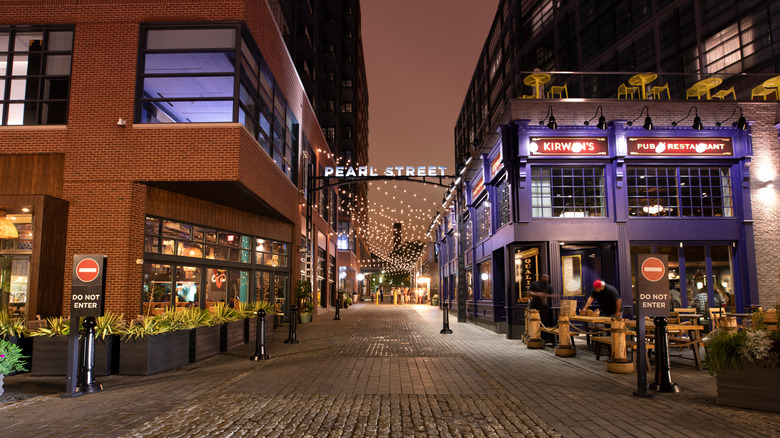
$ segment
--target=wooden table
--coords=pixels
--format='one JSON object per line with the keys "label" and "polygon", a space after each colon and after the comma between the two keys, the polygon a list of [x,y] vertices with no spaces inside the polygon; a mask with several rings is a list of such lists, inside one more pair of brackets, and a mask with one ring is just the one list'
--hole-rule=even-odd
{"label": "wooden table", "polygon": [[710,93],[712,89],[718,86],[722,83],[722,78],[708,78],[699,81],[694,84],[693,83],[693,87],[697,87],[702,90],[706,90],[706,96],[707,100],[711,100],[711,93]]}
{"label": "wooden table", "polygon": [[654,81],[658,76],[654,73],[643,73],[632,76],[627,82],[631,85],[640,87],[641,93],[641,98],[646,100],[646,85],[649,83]]}
{"label": "wooden table", "polygon": [[690,320],[697,320],[703,316],[702,314],[688,313],[679,313],[678,316],[681,320],[687,319]]}
{"label": "wooden table", "polygon": [[535,96],[537,99],[541,99],[543,85],[548,82],[551,78],[549,74],[543,73],[533,73],[524,78],[524,84],[534,87],[535,91]]}

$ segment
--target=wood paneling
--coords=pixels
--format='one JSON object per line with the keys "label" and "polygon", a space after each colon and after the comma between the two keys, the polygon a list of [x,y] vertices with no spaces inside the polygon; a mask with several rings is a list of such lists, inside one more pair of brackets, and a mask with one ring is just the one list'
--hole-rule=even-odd
{"label": "wood paneling", "polygon": [[287,242],[298,243],[291,240],[293,235],[293,224],[202,200],[153,187],[149,187],[147,194],[147,214],[220,229],[259,236],[265,238]]}
{"label": "wood paneling", "polygon": [[30,155],[0,155],[0,173],[3,177],[3,182],[0,186],[0,194],[44,194],[56,197],[62,197],[62,192],[64,169],[64,154],[32,154]]}

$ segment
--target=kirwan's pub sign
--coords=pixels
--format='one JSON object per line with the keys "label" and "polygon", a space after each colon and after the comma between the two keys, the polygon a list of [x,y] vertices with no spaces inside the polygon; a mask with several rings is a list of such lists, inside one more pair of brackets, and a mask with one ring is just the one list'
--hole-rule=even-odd
{"label": "kirwan's pub sign", "polygon": [[608,155],[608,143],[606,138],[582,138],[560,137],[531,137],[529,142],[528,151],[531,156],[589,156]]}
{"label": "kirwan's pub sign", "polygon": [[629,137],[627,140],[628,155],[637,156],[674,156],[685,155],[708,156],[733,156],[733,147],[731,138],[637,138]]}

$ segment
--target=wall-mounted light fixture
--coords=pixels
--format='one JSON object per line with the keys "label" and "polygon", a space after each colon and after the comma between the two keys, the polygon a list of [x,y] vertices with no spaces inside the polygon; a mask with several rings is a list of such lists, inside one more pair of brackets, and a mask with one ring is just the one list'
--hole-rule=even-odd
{"label": "wall-mounted light fixture", "polygon": [[627,122],[628,127],[629,126],[633,126],[633,123],[643,116],[641,115],[645,113],[647,114],[643,125],[644,129],[648,130],[652,130],[654,127],[652,120],[649,113],[649,108],[645,105],[640,112],[640,115],[635,119]]}
{"label": "wall-mounted light fixture", "polygon": [[[549,116],[548,122],[546,126],[550,129],[557,129],[558,125],[556,121],[555,120],[551,106],[549,106],[548,109],[547,113],[544,118],[546,118]],[[544,119],[539,121],[539,126],[544,125]]]}
{"label": "wall-mounted light fixture", "polygon": [[586,121],[584,123],[585,126],[589,126],[590,121],[592,121],[597,115],[601,114],[601,115],[598,120],[597,127],[598,129],[602,129],[603,130],[607,129],[607,125],[604,115],[603,117],[603,113],[601,105],[599,105],[596,110],[596,112],[593,117]]}
{"label": "wall-mounted light fixture", "polygon": [[734,110],[731,116],[725,120],[716,122],[716,126],[720,127],[722,124],[731,119],[735,116],[737,110],[741,111],[740,112],[740,116],[737,122],[732,125],[736,127],[741,130],[747,130],[748,125],[744,116],[743,117],[742,108],[738,106]]}
{"label": "wall-mounted light fixture", "polygon": [[0,211],[0,239],[15,239],[19,237],[18,232],[15,225],[10,219],[6,218],[6,212],[1,210]]}
{"label": "wall-mounted light fixture", "polygon": [[686,119],[690,116],[692,111],[695,111],[695,115],[692,127],[692,129],[699,130],[703,129],[703,125],[699,116],[698,115],[698,111],[696,106],[692,106],[689,110],[688,114],[683,118],[677,121],[672,121],[672,126],[677,126],[681,122]]}

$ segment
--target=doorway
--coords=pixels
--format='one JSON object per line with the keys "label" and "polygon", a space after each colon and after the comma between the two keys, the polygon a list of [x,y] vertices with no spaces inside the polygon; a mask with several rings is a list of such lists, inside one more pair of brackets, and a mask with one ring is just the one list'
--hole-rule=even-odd
{"label": "doorway", "polygon": [[594,281],[599,279],[613,285],[618,284],[616,252],[616,242],[560,242],[561,265],[563,292],[564,299],[571,299],[587,296]]}

